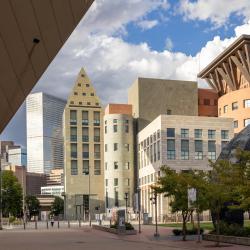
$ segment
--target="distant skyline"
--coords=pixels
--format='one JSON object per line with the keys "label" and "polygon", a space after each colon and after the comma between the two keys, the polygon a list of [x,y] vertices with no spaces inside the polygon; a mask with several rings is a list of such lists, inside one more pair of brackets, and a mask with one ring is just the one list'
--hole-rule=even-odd
{"label": "distant skyline", "polygon": [[[127,90],[137,77],[147,77],[186,80],[196,80],[196,74],[238,37],[242,34],[250,34],[250,0],[222,0],[218,1],[212,0],[182,0],[178,1],[172,0],[96,0],[86,15],[41,78],[32,92],[42,91],[66,100],[73,86],[75,79],[82,66],[84,68],[92,81],[103,104],[111,103],[125,103],[127,99]],[[8,140],[14,140],[17,144],[26,145],[25,111],[25,105],[23,105],[1,135],[1,139]],[[208,87],[203,81],[199,81],[199,86]]]}

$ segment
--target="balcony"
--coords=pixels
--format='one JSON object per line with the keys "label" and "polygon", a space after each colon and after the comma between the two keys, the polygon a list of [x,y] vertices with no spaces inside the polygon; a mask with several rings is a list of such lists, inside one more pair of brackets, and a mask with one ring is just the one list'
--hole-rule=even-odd
{"label": "balcony", "polygon": [[94,126],[100,126],[100,120],[94,120],[93,122]]}
{"label": "balcony", "polygon": [[82,125],[84,126],[88,126],[89,122],[89,121],[85,119],[83,120],[82,121]]}
{"label": "balcony", "polygon": [[85,142],[89,142],[89,136],[85,135],[82,136],[82,141]]}
{"label": "balcony", "polygon": [[83,158],[89,158],[89,152],[83,152],[82,155]]}
{"label": "balcony", "polygon": [[94,136],[94,142],[100,142],[100,136]]}
{"label": "balcony", "polygon": [[75,126],[77,125],[77,120],[70,119],[70,125]]}
{"label": "balcony", "polygon": [[94,152],[94,158],[99,159],[100,159],[101,153],[99,152]]}

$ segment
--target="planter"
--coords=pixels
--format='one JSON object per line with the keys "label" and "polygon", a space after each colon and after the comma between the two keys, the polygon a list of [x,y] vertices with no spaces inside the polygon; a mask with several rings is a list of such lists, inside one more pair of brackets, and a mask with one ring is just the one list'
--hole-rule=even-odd
{"label": "planter", "polygon": [[117,229],[103,226],[97,225],[92,225],[93,230],[94,229],[103,231],[115,234],[122,235],[136,235],[137,233],[137,231],[135,230],[129,230],[121,231]]}
{"label": "planter", "polygon": [[[243,245],[250,246],[250,237],[243,237],[229,236],[219,235],[220,239],[220,242],[234,244],[239,245]],[[217,236],[213,234],[204,234],[203,236],[203,240],[212,241],[217,241]]]}

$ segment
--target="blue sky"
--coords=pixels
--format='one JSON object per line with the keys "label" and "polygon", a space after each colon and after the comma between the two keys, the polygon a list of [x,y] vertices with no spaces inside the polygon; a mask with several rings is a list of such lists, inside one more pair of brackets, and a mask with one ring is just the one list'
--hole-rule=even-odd
{"label": "blue sky", "polygon": [[[80,68],[84,68],[92,81],[104,106],[108,103],[127,103],[127,90],[137,77],[147,77],[196,81],[198,72],[209,63],[238,37],[243,34],[250,34],[250,0],[244,0],[125,0],[95,0],[88,12],[82,20],[34,88],[32,92],[43,91],[64,99],[68,97]],[[12,140],[25,146],[26,142],[25,105],[24,103],[1,135],[1,139]],[[206,83],[198,81],[200,87],[207,87]]]}

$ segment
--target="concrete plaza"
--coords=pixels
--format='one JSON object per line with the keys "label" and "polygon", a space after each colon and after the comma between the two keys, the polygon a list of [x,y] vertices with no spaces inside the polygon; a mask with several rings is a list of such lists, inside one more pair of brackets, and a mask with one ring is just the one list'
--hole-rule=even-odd
{"label": "concrete plaza", "polygon": [[[55,228],[47,230],[43,229],[37,230],[8,230],[0,231],[0,250],[78,250],[82,249],[99,250],[122,250],[124,249],[135,250],[155,249],[159,250],[163,249],[168,250],[175,249],[173,250],[184,249],[214,249],[214,242],[203,242],[199,244],[191,240],[184,242],[177,240],[170,236],[171,229],[160,227],[160,233],[161,235],[159,239],[154,239],[153,235],[154,231],[154,227],[150,226],[142,226],[142,233],[132,236],[119,236],[100,231],[94,230],[86,226],[80,228],[74,228],[66,229],[68,228],[57,229]],[[245,250],[250,247],[222,244],[226,246],[219,249]]]}

